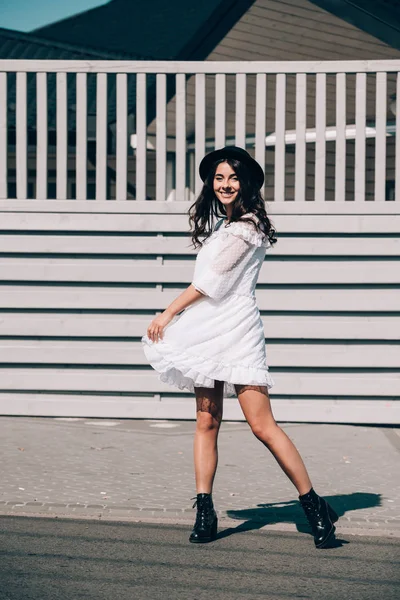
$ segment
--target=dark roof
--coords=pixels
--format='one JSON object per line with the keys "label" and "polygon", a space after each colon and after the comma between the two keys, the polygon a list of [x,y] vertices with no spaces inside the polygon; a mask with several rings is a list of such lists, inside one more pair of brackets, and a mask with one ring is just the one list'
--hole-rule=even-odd
{"label": "dark roof", "polygon": [[[119,60],[124,59],[143,60],[147,57],[130,54],[123,57],[119,54],[112,52],[91,49],[60,42],[45,40],[35,35],[0,28],[0,59],[67,60]],[[34,73],[28,73],[27,77],[28,93],[28,127],[34,129],[36,125],[36,78]],[[56,78],[54,73],[48,73],[48,125],[50,129],[55,128],[56,114]],[[68,129],[75,130],[75,111],[76,97],[75,74],[68,74],[68,105],[71,109],[68,114]],[[15,77],[14,73],[8,73],[8,114],[9,122],[11,126],[15,120]],[[96,114],[96,74],[88,74],[87,83],[87,101],[89,114]],[[116,76],[108,74],[108,123],[115,122],[115,94]],[[131,76],[128,79],[128,112],[134,112],[136,104],[136,89],[135,78]],[[149,87],[154,86],[154,76],[148,76]]]}
{"label": "dark roof", "polygon": [[35,30],[34,33],[45,38],[122,53],[146,55],[158,60],[204,60],[254,2],[254,0],[203,0],[196,2],[185,0],[112,0],[109,3]]}
{"label": "dark roof", "polygon": [[[114,52],[106,49],[91,48],[89,44],[81,45],[74,44],[57,40],[50,40],[33,33],[26,33],[8,29],[0,28],[0,59],[28,59],[43,60],[47,59],[60,60],[83,60],[87,59],[98,60],[122,60],[124,57],[121,53]],[[134,60],[151,60],[151,57],[133,53],[125,54],[125,59]]]}
{"label": "dark roof", "polygon": [[399,0],[332,0],[310,0],[314,4],[351,24],[361,30],[371,35],[392,47],[400,50],[400,4]]}
{"label": "dark roof", "polygon": [[[101,60],[204,60],[255,0],[203,0],[195,5],[184,0],[113,0],[107,4],[28,33],[4,29],[0,29],[0,59]],[[36,117],[36,79],[34,74],[28,73],[28,126],[35,129]],[[49,128],[55,128],[56,110],[56,97],[55,74],[48,73],[48,108]],[[75,130],[75,74],[68,74],[68,105],[71,109],[68,114],[68,129]],[[108,74],[108,123],[115,123],[115,106],[116,76]],[[155,115],[155,75],[147,75],[147,91],[148,97],[147,118],[150,123]],[[15,75],[8,74],[8,92],[9,122],[11,126],[15,118]],[[96,76],[88,73],[88,113],[96,114]],[[128,112],[134,112],[136,104],[136,83],[134,75],[128,75]],[[175,92],[173,76],[167,78],[167,99],[171,99]]]}

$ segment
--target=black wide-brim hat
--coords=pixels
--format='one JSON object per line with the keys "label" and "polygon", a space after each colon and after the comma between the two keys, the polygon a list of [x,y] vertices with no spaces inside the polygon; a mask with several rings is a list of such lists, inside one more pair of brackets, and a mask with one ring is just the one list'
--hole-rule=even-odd
{"label": "black wide-brim hat", "polygon": [[243,148],[235,146],[227,146],[225,147],[214,151],[206,155],[199,164],[199,173],[203,182],[205,181],[214,162],[221,159],[232,158],[240,161],[246,165],[255,179],[260,189],[264,183],[264,174],[263,170],[257,161],[251,157],[251,155]]}

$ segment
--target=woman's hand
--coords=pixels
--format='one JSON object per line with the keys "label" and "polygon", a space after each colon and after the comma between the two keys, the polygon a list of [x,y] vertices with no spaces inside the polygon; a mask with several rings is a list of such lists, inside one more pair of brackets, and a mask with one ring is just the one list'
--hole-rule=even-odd
{"label": "woman's hand", "polygon": [[150,339],[154,342],[158,342],[159,340],[163,338],[163,330],[173,318],[172,314],[166,311],[165,311],[153,319],[149,326],[147,330],[147,334]]}
{"label": "woman's hand", "polygon": [[147,330],[147,337],[155,343],[164,337],[164,329],[176,315],[178,315],[189,306],[205,296],[204,294],[196,290],[196,289],[191,283],[162,313],[153,319]]}

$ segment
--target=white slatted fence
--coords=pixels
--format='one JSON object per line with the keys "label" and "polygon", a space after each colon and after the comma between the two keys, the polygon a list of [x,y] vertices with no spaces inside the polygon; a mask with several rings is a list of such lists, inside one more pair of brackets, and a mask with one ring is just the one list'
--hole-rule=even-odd
{"label": "white slatted fence", "polygon": [[[293,212],[303,211],[305,203],[323,204],[327,213],[332,212],[334,203],[353,202],[360,208],[367,202],[379,202],[385,211],[387,201],[399,201],[395,186],[400,173],[399,145],[396,130],[399,117],[392,112],[392,100],[399,88],[400,61],[252,62],[202,62],[26,61],[0,60],[0,94],[10,110],[0,109],[0,194],[2,199],[13,198],[9,191],[15,188],[15,200],[28,200],[30,188],[36,201],[46,200],[46,172],[55,170],[56,200],[95,198],[97,202],[112,200],[189,201],[198,195],[201,185],[196,166],[205,152],[229,144],[244,146],[256,157],[266,171],[265,195],[268,201],[283,204],[291,201]],[[36,98],[27,95],[27,75],[36,77]],[[36,117],[36,137],[30,130],[34,113]],[[87,74],[96,78],[96,85],[87,85]],[[48,145],[46,133],[55,126],[55,135],[50,135]],[[10,114],[15,106],[15,132]],[[88,196],[88,185],[95,185],[95,192]],[[374,142],[372,149],[365,143],[370,140]],[[172,76],[175,85],[166,85]],[[55,79],[47,80],[48,74],[55,75]]]}
{"label": "white slatted fence", "polygon": [[[161,311],[191,282],[195,256],[188,234],[188,204],[202,188],[196,167],[205,152],[230,144],[244,145],[265,168],[267,209],[280,236],[276,248],[270,251],[260,273],[256,294],[265,331],[268,360],[276,385],[270,393],[278,420],[384,423],[400,423],[399,331],[400,187],[395,184],[400,174],[399,115],[400,61],[302,62],[166,62],[0,61],[0,208],[2,225],[0,239],[0,364],[2,368],[0,411],[4,414],[128,417],[195,418],[193,398],[161,383],[145,359],[139,342],[154,314]],[[226,402],[225,418],[242,418],[236,400]],[[390,113],[390,98],[397,92],[396,115]],[[31,76],[36,78],[35,98],[28,95]],[[56,199],[48,201],[47,188],[54,184]],[[36,110],[34,127],[31,118],[32,105]]]}

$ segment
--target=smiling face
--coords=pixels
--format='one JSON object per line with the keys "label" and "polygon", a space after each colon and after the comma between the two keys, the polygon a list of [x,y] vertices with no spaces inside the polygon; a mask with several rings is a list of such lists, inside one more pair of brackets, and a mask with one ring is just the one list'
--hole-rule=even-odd
{"label": "smiling face", "polygon": [[223,162],[218,165],[214,176],[213,185],[214,192],[218,200],[226,207],[233,204],[237,196],[240,189],[240,184],[238,176],[230,165],[226,162]]}

